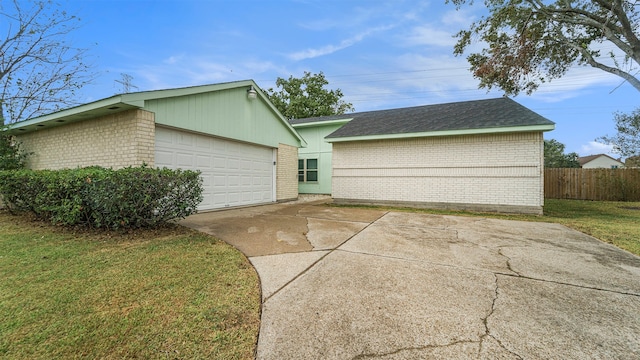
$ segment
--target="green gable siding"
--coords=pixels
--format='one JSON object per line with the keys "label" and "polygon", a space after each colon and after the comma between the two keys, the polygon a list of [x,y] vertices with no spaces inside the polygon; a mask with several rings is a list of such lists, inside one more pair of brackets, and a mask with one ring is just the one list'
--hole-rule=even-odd
{"label": "green gable siding", "polygon": [[259,97],[252,100],[248,99],[246,93],[247,88],[241,87],[189,95],[146,100],[143,108],[155,113],[155,120],[157,124],[180,128],[207,134],[259,144],[271,147],[278,147],[279,143],[298,147],[301,143],[265,102]]}
{"label": "green gable siding", "polygon": [[318,159],[318,182],[299,182],[298,191],[302,194],[331,194],[332,168],[332,144],[325,141],[324,137],[335,131],[345,124],[340,124],[311,126],[309,127],[296,127],[297,132],[307,141],[307,148],[299,148],[299,159]]}

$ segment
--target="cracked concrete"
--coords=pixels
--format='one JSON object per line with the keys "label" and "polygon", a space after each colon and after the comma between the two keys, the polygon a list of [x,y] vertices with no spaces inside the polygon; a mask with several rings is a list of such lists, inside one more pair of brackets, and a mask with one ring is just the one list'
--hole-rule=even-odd
{"label": "cracked concrete", "polygon": [[[488,324],[488,320],[493,314],[495,310],[495,304],[498,297],[498,290],[499,292],[497,275],[494,274],[495,283],[494,290],[494,294],[490,309],[486,316],[482,320],[485,331],[485,333],[480,337],[480,341],[478,354],[481,354],[483,350],[483,343],[487,337],[492,337],[495,341],[496,339],[491,336],[490,331]],[[499,342],[500,347],[505,348]]]}
{"label": "cracked concrete", "polygon": [[247,255],[260,276],[263,294],[262,320],[257,350],[257,359],[529,359],[640,358],[640,258],[560,225],[466,217],[442,216],[326,206],[319,202],[273,205],[200,214],[187,218],[182,224],[210,233],[235,246]]}

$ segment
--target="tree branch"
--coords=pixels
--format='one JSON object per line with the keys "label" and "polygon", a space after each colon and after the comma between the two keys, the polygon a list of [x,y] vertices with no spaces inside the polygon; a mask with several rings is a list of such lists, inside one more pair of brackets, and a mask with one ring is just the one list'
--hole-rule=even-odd
{"label": "tree branch", "polygon": [[57,8],[57,4],[51,1],[37,1],[34,6],[29,7],[19,0],[14,0],[7,4],[3,3],[0,20],[8,22],[8,31],[5,38],[0,40],[0,101],[2,105],[2,118],[7,121],[14,122],[59,109],[61,105],[71,104],[75,90],[92,80],[94,75],[87,71],[88,67],[84,64],[83,59],[86,50],[66,45],[65,36],[78,28],[76,16],[70,15]]}
{"label": "tree branch", "polygon": [[[549,18],[561,23],[590,27],[601,30],[604,37],[613,43],[626,54],[640,64],[640,41],[634,32],[627,15],[622,6],[621,0],[613,0],[618,5],[614,5],[611,0],[592,0],[605,10],[613,13],[618,22],[611,22],[607,18],[599,16],[597,14],[573,7],[568,0],[566,8],[556,8],[545,5],[540,0],[527,0],[528,3],[537,8],[537,10],[547,15]],[[626,43],[615,34],[621,34],[627,41]],[[573,16],[565,14],[579,15],[578,19]],[[620,22],[620,27],[615,24]]]}
{"label": "tree branch", "polygon": [[620,69],[615,67],[608,66],[597,61],[596,61],[588,50],[569,42],[568,41],[567,45],[579,51],[583,56],[586,62],[591,66],[610,73],[620,77],[624,79],[630,83],[634,88],[640,91],[640,81],[631,74]]}

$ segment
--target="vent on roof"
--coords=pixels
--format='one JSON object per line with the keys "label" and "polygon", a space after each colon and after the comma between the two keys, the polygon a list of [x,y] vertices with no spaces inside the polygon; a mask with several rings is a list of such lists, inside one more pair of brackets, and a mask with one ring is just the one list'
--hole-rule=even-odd
{"label": "vent on roof", "polygon": [[35,126],[39,127],[43,127],[46,125],[42,124],[38,124]]}
{"label": "vent on roof", "polygon": [[108,108],[110,110],[115,110],[121,108],[118,106],[113,106]]}

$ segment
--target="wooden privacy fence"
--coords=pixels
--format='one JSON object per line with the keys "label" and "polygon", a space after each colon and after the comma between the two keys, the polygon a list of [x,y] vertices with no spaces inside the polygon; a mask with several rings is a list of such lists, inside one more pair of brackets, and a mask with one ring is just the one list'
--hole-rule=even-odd
{"label": "wooden privacy fence", "polygon": [[571,168],[553,168],[549,169],[545,169],[544,180],[544,186],[545,198],[562,199],[596,200],[605,201],[640,201],[640,169],[636,168],[630,169],[593,169]]}

